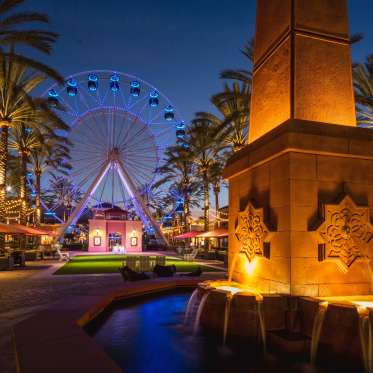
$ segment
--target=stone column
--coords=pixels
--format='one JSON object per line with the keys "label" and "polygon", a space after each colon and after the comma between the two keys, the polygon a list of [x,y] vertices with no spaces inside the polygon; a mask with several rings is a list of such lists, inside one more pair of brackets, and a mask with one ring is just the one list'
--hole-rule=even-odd
{"label": "stone column", "polygon": [[234,269],[234,280],[245,283],[261,291],[313,296],[365,294],[371,292],[372,278],[369,261],[373,256],[373,228],[370,222],[373,218],[373,130],[356,128],[347,15],[347,4],[345,0],[258,0],[255,66],[249,144],[229,160],[224,173],[229,182],[229,264],[232,265],[235,254],[243,251]]}
{"label": "stone column", "polygon": [[254,141],[277,126],[289,119],[296,119],[356,126],[354,98],[352,82],[347,0],[257,0],[257,21],[255,42],[253,92],[249,142]]}

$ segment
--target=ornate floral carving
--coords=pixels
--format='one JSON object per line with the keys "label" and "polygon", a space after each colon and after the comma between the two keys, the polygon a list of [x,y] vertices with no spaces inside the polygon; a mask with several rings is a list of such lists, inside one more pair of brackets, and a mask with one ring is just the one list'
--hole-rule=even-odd
{"label": "ornate floral carving", "polygon": [[241,244],[241,252],[245,254],[250,262],[257,256],[263,256],[264,241],[269,231],[264,223],[263,218],[263,209],[255,209],[251,203],[248,204],[244,211],[240,212],[238,216],[238,222],[237,227],[235,232],[237,237]]}
{"label": "ornate floral carving", "polygon": [[348,270],[355,260],[361,258],[367,258],[367,253],[368,245],[371,241],[373,236],[373,227],[370,222],[369,207],[358,207],[350,197],[346,196],[338,205],[324,205],[324,215],[325,221],[317,230],[325,244],[325,260],[335,260],[344,270]]}

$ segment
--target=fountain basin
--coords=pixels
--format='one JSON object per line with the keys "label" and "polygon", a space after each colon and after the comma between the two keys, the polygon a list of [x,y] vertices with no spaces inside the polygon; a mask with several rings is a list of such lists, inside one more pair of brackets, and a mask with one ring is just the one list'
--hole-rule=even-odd
{"label": "fountain basin", "polygon": [[[373,296],[313,298],[309,297],[299,297],[277,294],[261,294],[241,284],[227,281],[207,281],[199,284],[196,299],[206,297],[203,308],[200,312],[199,326],[221,336],[222,340],[229,345],[241,340],[250,341],[253,346],[261,346],[264,340],[270,350],[280,350],[284,352],[293,353],[309,357],[312,349],[314,353],[315,362],[340,361],[344,364],[362,368],[363,364],[372,364],[371,360],[373,344],[369,335],[370,321],[373,317],[369,306],[373,306]],[[319,317],[321,308],[324,307],[323,316]],[[365,337],[361,329],[361,324],[365,329]],[[262,336],[261,327],[265,329],[264,337]],[[362,315],[366,318],[362,324]]]}

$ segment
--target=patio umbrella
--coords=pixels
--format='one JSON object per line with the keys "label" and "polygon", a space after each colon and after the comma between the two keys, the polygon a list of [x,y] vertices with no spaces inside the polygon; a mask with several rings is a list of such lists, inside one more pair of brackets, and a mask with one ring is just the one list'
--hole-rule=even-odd
{"label": "patio umbrella", "polygon": [[173,238],[181,240],[183,239],[187,239],[195,237],[201,233],[200,231],[191,231],[193,232],[189,232],[178,235]]}
{"label": "patio umbrella", "polygon": [[219,228],[212,231],[205,232],[198,235],[197,237],[202,238],[219,238],[228,237],[228,230],[223,228]]}
{"label": "patio umbrella", "polygon": [[41,236],[42,235],[51,235],[53,234],[49,231],[38,228],[27,226],[22,225],[18,224],[12,224],[14,227],[22,231],[22,233],[26,234],[27,235]]}
{"label": "patio umbrella", "polygon": [[17,227],[12,224],[8,224],[0,223],[0,233],[11,234],[25,234],[24,230],[21,229]]}
{"label": "patio umbrella", "polygon": [[51,232],[37,228],[22,225],[18,224],[8,224],[0,223],[0,233],[11,234],[22,234],[34,236],[48,235],[52,235]]}

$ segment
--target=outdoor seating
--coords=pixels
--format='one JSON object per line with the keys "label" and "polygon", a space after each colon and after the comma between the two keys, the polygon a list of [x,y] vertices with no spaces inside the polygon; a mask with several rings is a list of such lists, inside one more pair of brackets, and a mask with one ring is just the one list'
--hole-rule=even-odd
{"label": "outdoor seating", "polygon": [[137,268],[137,260],[136,256],[133,256],[131,255],[126,257],[125,262],[124,264],[130,269],[135,271]]}
{"label": "outdoor seating", "polygon": [[126,254],[126,250],[123,246],[117,245],[119,246],[114,246],[112,250],[112,253],[115,254],[123,255]]}
{"label": "outdoor seating", "polygon": [[172,277],[176,272],[176,266],[174,265],[165,266],[159,265],[158,264],[154,267],[153,272],[156,277]]}
{"label": "outdoor seating", "polygon": [[138,272],[133,270],[127,266],[122,266],[124,267],[119,268],[119,272],[120,272],[124,281],[139,281],[149,279],[150,277],[143,272]]}
{"label": "outdoor seating", "polygon": [[198,267],[196,270],[189,273],[181,274],[181,276],[190,277],[200,277],[203,271],[202,271],[201,267]]}
{"label": "outdoor seating", "polygon": [[156,265],[157,267],[157,265],[161,266],[165,266],[166,262],[166,257],[162,255],[158,255],[158,257],[157,255],[155,259]]}
{"label": "outdoor seating", "polygon": [[14,261],[12,257],[10,256],[3,256],[1,257],[0,258],[0,271],[9,270],[13,269],[14,263]]}
{"label": "outdoor seating", "polygon": [[62,252],[60,248],[56,248],[58,249],[56,251],[60,261],[69,261],[70,259],[70,254],[67,252]]}
{"label": "outdoor seating", "polygon": [[151,257],[143,255],[145,256],[140,256],[139,261],[139,271],[144,272],[150,271],[151,269],[150,258]]}
{"label": "outdoor seating", "polygon": [[10,255],[10,256],[13,260],[13,266],[25,267],[25,255],[23,251],[13,251]]}
{"label": "outdoor seating", "polygon": [[175,248],[177,255],[181,256],[182,254],[183,256],[184,250],[184,248],[182,247],[176,247],[176,250]]}
{"label": "outdoor seating", "polygon": [[184,257],[183,257],[185,261],[194,261],[196,258],[198,254],[198,249],[193,249],[191,253],[185,254],[184,253]]}

